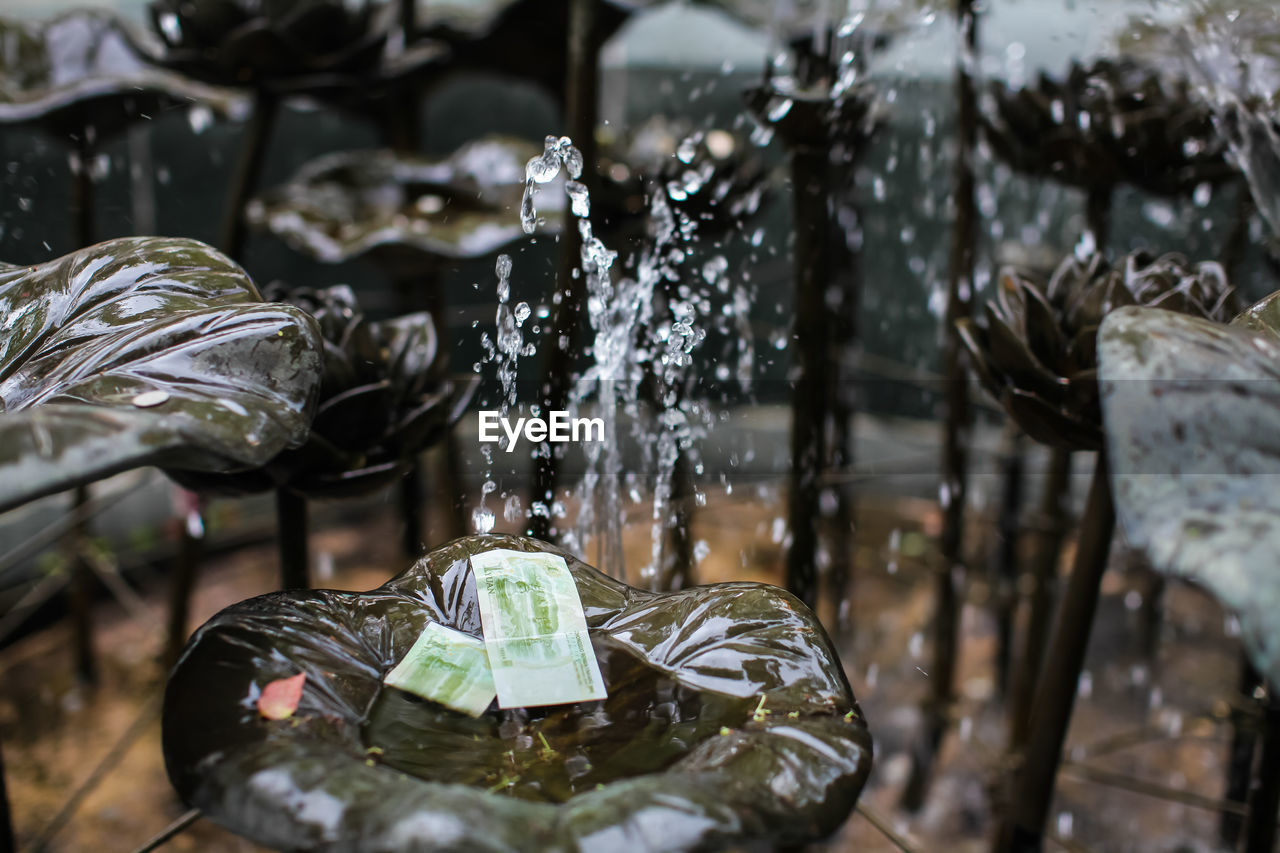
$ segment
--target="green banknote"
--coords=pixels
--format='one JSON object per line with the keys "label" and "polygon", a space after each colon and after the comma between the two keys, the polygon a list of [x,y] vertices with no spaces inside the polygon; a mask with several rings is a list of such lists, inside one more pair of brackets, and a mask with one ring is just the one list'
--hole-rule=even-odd
{"label": "green banknote", "polygon": [[429,623],[404,658],[384,679],[385,684],[444,705],[452,709],[475,717],[483,713],[495,697],[495,683],[488,660],[484,641],[435,623]]}
{"label": "green banknote", "polygon": [[562,556],[496,549],[472,557],[485,644],[500,708],[552,705],[604,699],[606,694],[574,580]]}

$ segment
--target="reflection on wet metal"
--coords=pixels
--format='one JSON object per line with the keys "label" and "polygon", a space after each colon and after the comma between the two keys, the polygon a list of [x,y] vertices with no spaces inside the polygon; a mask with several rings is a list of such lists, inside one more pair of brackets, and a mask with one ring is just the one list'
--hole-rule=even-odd
{"label": "reflection on wet metal", "polygon": [[165,391],[158,390],[141,393],[131,399],[132,405],[138,408],[152,408],[163,404],[170,399],[170,394]]}
{"label": "reflection on wet metal", "polygon": [[[364,594],[318,591],[269,594],[226,609],[198,631],[175,670],[165,699],[164,748],[171,779],[184,798],[216,821],[257,842],[290,849],[324,843],[355,851],[438,846],[443,831],[456,849],[587,850],[602,839],[644,839],[643,849],[692,850],[754,842],[799,843],[829,834],[850,813],[870,769],[870,739],[832,646],[814,616],[793,597],[775,587],[737,582],[656,595],[631,588],[536,540],[507,536],[471,536],[438,549],[378,589]],[[478,636],[480,617],[470,557],[496,548],[562,556],[574,580],[608,699],[541,708],[493,709],[475,719],[381,685],[383,678],[430,623]],[[244,704],[255,686],[302,671],[308,684],[293,721],[263,722]]]}
{"label": "reflection on wet metal", "polygon": [[173,469],[221,470],[256,467],[306,437],[320,375],[320,343],[313,319],[294,307],[260,303],[256,289],[241,269],[211,248],[189,239],[129,238],[102,243],[35,267],[0,267],[0,316],[11,318],[0,338],[0,510],[130,468],[154,464]]}

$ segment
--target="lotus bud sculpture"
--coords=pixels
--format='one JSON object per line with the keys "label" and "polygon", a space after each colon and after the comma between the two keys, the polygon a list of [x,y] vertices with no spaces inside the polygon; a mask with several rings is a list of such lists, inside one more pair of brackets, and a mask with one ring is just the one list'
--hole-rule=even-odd
{"label": "lotus bud sculpture", "polygon": [[1131,60],[1100,60],[1089,66],[1073,65],[1063,80],[1041,74],[1035,86],[1016,89],[994,82],[990,91],[995,105],[994,115],[984,120],[986,135],[997,155],[1021,172],[1055,179],[1070,186],[1103,191],[1127,182],[1155,194],[1169,196],[1187,194],[1200,183],[1224,181],[1235,173],[1224,157],[1225,146],[1215,131],[1209,106],[1193,97],[1186,80],[1171,80]]}
{"label": "lotus bud sculpture", "polygon": [[1098,252],[1083,260],[1073,256],[1063,261],[1046,284],[1009,269],[1000,275],[997,297],[986,304],[984,320],[958,320],[960,335],[970,354],[972,367],[984,387],[1028,435],[1044,444],[1068,450],[1099,450],[1103,440],[1097,382],[1097,334],[1100,321],[1114,309],[1135,304],[1156,307],[1217,321],[1229,320],[1236,308],[1235,292],[1218,263],[1204,262],[1192,265],[1179,254],[1167,254],[1157,259],[1144,252],[1134,252],[1114,267]]}

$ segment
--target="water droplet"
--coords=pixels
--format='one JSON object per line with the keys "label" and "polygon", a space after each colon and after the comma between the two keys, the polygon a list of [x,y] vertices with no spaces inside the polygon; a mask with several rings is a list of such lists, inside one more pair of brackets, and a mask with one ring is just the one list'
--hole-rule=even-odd
{"label": "water droplet", "polygon": [[766,108],[766,113],[767,117],[770,122],[777,122],[783,119],[791,110],[794,102],[791,98],[775,96],[771,99]]}
{"label": "water droplet", "polygon": [[588,189],[585,185],[575,180],[571,180],[565,185],[565,190],[571,202],[571,210],[574,216],[584,218],[590,216],[590,205]]}
{"label": "water droplet", "polygon": [[472,524],[477,533],[483,534],[491,532],[494,526],[496,520],[493,512],[483,507],[477,507],[472,514]]}
{"label": "water droplet", "polygon": [[526,180],[538,183],[547,183],[553,180],[558,176],[561,166],[561,159],[558,149],[552,147],[551,137],[548,137],[547,149],[542,155],[530,159],[526,165]]}
{"label": "water droplet", "polygon": [[193,133],[197,135],[201,134],[213,124],[214,118],[213,112],[207,105],[201,104],[195,104],[188,109],[187,114],[187,121]]}
{"label": "water droplet", "polygon": [[774,134],[774,130],[768,126],[757,122],[754,126],[750,134],[749,138],[752,144],[758,147],[765,147],[772,141]]}
{"label": "water droplet", "polygon": [[704,280],[710,285],[716,286],[728,269],[728,260],[722,255],[717,255],[706,261],[702,266],[701,273]]}
{"label": "water droplet", "polygon": [[176,44],[182,41],[182,30],[180,21],[176,13],[169,12],[159,15],[159,27],[162,33],[168,42],[172,44]]}
{"label": "water droplet", "polygon": [[568,172],[571,178],[576,179],[580,178],[584,165],[584,159],[582,154],[577,148],[572,146],[567,138],[562,139],[562,158],[565,168]]}
{"label": "water droplet", "polygon": [[682,140],[676,150],[676,157],[682,162],[686,164],[692,163],[696,155],[697,149],[697,141],[694,136],[688,136]]}
{"label": "water droplet", "polygon": [[521,200],[520,217],[523,231],[527,234],[532,234],[536,229],[538,218],[533,198],[537,190],[534,179],[530,178],[526,180],[526,186]]}
{"label": "water droplet", "polygon": [[138,394],[132,398],[131,403],[138,408],[152,408],[163,404],[169,400],[171,396],[168,391],[160,390],[153,390]]}

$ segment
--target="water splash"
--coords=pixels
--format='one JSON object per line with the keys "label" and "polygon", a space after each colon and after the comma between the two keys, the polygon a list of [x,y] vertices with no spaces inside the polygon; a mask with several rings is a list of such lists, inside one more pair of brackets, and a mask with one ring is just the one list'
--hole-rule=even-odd
{"label": "water splash", "polygon": [[[583,170],[583,156],[568,137],[549,136],[544,139],[544,153],[529,160],[526,166],[526,184],[521,204],[520,214],[523,231],[527,234],[533,234],[539,222],[533,197],[538,193],[538,185],[548,183],[556,179],[563,168],[581,191],[582,200],[585,204],[586,188],[576,182]],[[570,191],[570,200],[575,206],[574,214],[586,217],[587,213],[577,213],[578,197]]]}
{"label": "water splash", "polygon": [[[482,337],[482,345],[485,351],[484,363],[496,363],[501,392],[499,407],[500,415],[504,418],[516,407],[519,358],[535,354],[536,346],[533,342],[526,343],[523,334],[523,325],[532,312],[526,302],[519,302],[514,308],[510,305],[512,262],[510,255],[500,254],[495,262],[496,288],[498,302],[495,318],[495,337],[491,340],[486,332]],[[472,523],[477,533],[491,532],[496,522],[495,513],[487,507],[487,497],[498,489],[493,476],[493,449],[490,443],[481,443],[481,451],[485,460],[485,477],[479,505],[473,510]],[[511,497],[508,497],[503,517],[511,521]],[[505,448],[506,436],[500,439],[500,448]]]}
{"label": "water splash", "polygon": [[1280,28],[1280,19],[1275,10],[1264,6],[1225,13],[1206,3],[1192,4],[1184,24],[1137,32],[1136,50],[1145,60],[1175,76],[1192,80],[1213,112],[1215,125],[1247,183],[1259,212],[1274,234],[1280,237],[1280,127],[1274,119],[1277,93],[1280,89],[1280,56],[1272,45]]}

